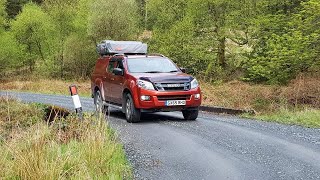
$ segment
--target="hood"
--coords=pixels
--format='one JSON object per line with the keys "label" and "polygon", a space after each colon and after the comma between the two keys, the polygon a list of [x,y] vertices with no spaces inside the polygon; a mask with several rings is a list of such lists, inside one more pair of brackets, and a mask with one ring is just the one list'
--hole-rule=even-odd
{"label": "hood", "polygon": [[193,80],[194,78],[191,76],[187,74],[183,73],[132,73],[132,75],[138,79],[149,81],[155,83],[159,83],[163,82],[170,83],[178,83],[189,82]]}

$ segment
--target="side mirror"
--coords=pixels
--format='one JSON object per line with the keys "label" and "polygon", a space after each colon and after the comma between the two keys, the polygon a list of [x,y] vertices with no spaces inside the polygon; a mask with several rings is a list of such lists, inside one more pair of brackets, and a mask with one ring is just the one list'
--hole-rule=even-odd
{"label": "side mirror", "polygon": [[184,68],[180,67],[180,70],[184,73],[186,73],[187,72],[186,68]]}
{"label": "side mirror", "polygon": [[123,76],[124,75],[124,71],[122,69],[118,68],[114,68],[113,71],[114,74],[116,75]]}

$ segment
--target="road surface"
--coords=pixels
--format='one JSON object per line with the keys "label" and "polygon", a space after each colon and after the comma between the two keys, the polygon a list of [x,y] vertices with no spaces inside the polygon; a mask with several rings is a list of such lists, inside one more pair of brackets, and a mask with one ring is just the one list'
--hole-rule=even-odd
{"label": "road surface", "polygon": [[[197,121],[184,121],[180,112],[148,114],[144,115],[141,123],[131,124],[127,123],[123,113],[113,110],[107,121],[117,132],[134,170],[135,179],[179,179],[183,180],[208,179],[242,179],[246,180],[255,179],[320,179],[320,129],[311,129],[298,126],[290,126],[244,119],[231,116],[224,116],[205,113],[201,113]],[[0,95],[10,95],[26,102],[37,102],[61,106],[66,108],[73,109],[71,96],[49,95],[26,93],[0,92]],[[93,111],[93,100],[89,98],[80,98],[85,111]]]}

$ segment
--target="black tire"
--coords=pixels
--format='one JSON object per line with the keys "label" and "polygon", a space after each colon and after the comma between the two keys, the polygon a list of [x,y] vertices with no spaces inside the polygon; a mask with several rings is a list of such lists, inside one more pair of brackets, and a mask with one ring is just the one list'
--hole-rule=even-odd
{"label": "black tire", "polygon": [[185,120],[196,120],[198,116],[199,110],[197,109],[195,110],[182,110],[182,114],[183,114]]}
{"label": "black tire", "polygon": [[126,98],[125,105],[125,114],[127,122],[131,123],[135,123],[140,121],[141,113],[140,109],[135,108],[132,96],[130,95],[132,94],[126,94]]}
{"label": "black tire", "polygon": [[94,99],[95,109],[96,114],[105,114],[107,109],[108,108],[103,105],[103,100],[101,94],[102,93],[98,90],[97,90],[94,95]]}

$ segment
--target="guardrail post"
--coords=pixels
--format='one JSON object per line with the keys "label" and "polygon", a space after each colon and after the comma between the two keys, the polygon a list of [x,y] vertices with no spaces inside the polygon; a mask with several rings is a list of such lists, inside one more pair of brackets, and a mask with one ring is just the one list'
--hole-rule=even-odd
{"label": "guardrail post", "polygon": [[78,93],[77,86],[75,85],[70,85],[69,87],[70,93],[72,97],[75,109],[76,112],[81,120],[83,119],[82,110],[82,108],[80,100]]}

